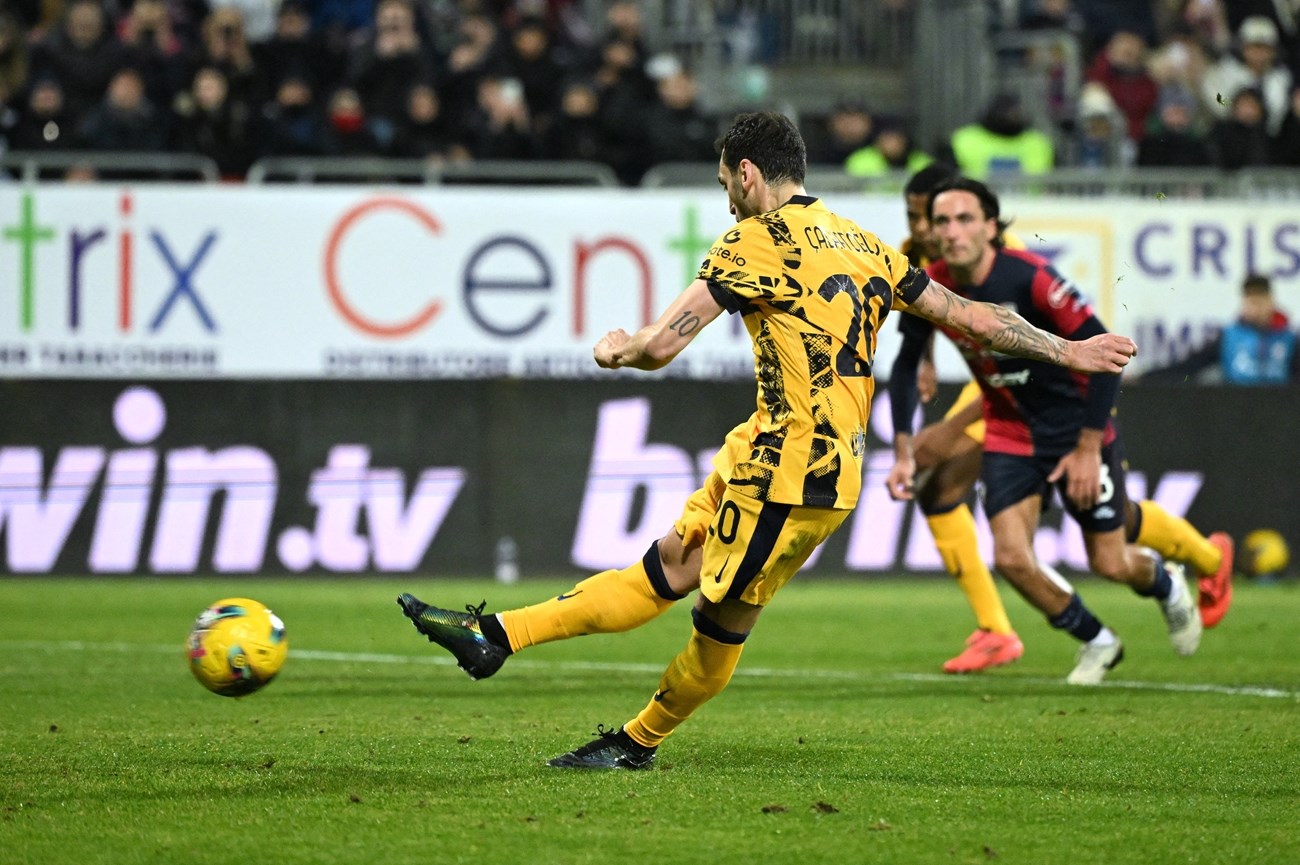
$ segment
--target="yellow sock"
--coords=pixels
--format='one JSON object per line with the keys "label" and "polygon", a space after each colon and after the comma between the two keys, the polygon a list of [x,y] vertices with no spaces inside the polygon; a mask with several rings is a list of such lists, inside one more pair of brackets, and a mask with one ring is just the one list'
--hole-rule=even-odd
{"label": "yellow sock", "polygon": [[978,627],[999,634],[1009,634],[1013,631],[990,571],[979,552],[975,523],[970,510],[965,503],[950,511],[925,517],[929,526],[946,569],[953,576],[964,593],[977,620]]}
{"label": "yellow sock", "polygon": [[[642,561],[626,568],[602,572],[578,583],[574,588],[557,597],[535,605],[499,613],[498,617],[508,637],[512,651],[551,641],[595,633],[610,633],[628,630],[652,620],[675,603],[662,597],[653,588]],[[652,548],[653,554],[657,556],[657,548]]]}
{"label": "yellow sock", "polygon": [[1135,543],[1149,547],[1167,558],[1190,564],[1195,571],[1202,574],[1212,574],[1218,569],[1221,559],[1221,552],[1202,535],[1185,519],[1175,516],[1153,501],[1145,500],[1138,503],[1141,516],[1141,523]]}
{"label": "yellow sock", "polygon": [[648,747],[656,747],[698,708],[727,687],[745,644],[718,641],[693,630],[686,649],[673,660],[665,671],[655,695],[638,716],[625,725],[625,730],[633,740]]}

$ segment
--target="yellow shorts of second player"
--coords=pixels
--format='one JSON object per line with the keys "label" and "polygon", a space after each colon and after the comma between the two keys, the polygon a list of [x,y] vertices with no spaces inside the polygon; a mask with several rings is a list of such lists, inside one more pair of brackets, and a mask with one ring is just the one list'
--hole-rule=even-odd
{"label": "yellow shorts of second player", "polygon": [[700,588],[703,595],[715,604],[729,598],[764,607],[782,586],[796,574],[814,550],[841,525],[851,511],[847,510],[763,502],[732,490],[715,470],[688,500],[675,526],[685,545],[704,544]]}
{"label": "yellow shorts of second player", "polygon": [[[954,403],[945,414],[945,419],[953,417],[971,403],[982,398],[982,394],[978,383],[972,380],[962,389]],[[985,433],[985,423],[982,418],[965,427],[963,431],[965,435],[978,443],[983,444]]]}

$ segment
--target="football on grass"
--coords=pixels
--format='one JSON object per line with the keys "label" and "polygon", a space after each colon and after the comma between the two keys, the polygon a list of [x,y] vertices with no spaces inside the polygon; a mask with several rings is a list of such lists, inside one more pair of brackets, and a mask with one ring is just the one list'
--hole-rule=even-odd
{"label": "football on grass", "polygon": [[283,621],[260,602],[246,598],[226,598],[211,604],[197,618],[187,640],[187,652],[191,671],[197,680],[211,691],[223,696],[239,697],[258,691],[276,676],[286,659],[288,646]]}

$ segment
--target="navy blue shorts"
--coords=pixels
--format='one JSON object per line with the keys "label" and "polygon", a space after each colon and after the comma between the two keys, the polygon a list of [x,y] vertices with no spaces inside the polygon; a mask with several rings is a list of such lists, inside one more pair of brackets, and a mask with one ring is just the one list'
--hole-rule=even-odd
{"label": "navy blue shorts", "polygon": [[[985,514],[990,518],[1001,511],[1033,495],[1043,496],[1045,509],[1049,504],[1050,488],[1047,479],[1061,458],[1061,454],[1046,456],[1024,456],[986,452],[983,457],[981,476]],[[1081,510],[1066,497],[1068,478],[1061,478],[1055,485],[1066,510],[1080,525],[1085,532],[1101,533],[1123,526],[1125,521],[1126,495],[1125,478],[1127,465],[1119,437],[1110,444],[1102,447],[1101,491],[1098,502],[1089,510]]]}

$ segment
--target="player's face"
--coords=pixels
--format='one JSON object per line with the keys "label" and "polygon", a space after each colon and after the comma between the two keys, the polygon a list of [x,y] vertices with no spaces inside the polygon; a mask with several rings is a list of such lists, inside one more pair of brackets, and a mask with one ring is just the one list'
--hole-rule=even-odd
{"label": "player's face", "polygon": [[919,251],[928,258],[934,258],[938,256],[938,250],[931,227],[928,214],[928,194],[906,194],[905,199],[907,220],[911,243]]}
{"label": "player's face", "polygon": [[952,268],[974,268],[989,250],[997,231],[996,220],[985,217],[978,198],[972,193],[962,190],[948,190],[935,197],[932,209],[932,229],[936,237],[941,255]]}
{"label": "player's face", "polygon": [[719,165],[718,181],[726,192],[729,202],[729,212],[733,215],[737,222],[741,221],[760,212],[759,208],[748,200],[749,197],[742,182],[743,166],[738,166],[734,172],[720,160]]}

